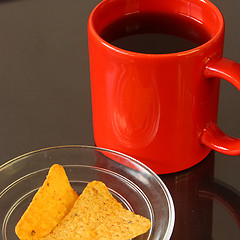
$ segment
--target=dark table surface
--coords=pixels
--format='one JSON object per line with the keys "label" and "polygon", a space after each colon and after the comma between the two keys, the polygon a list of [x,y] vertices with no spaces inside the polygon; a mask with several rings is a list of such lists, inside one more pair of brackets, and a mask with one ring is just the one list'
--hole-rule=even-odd
{"label": "dark table surface", "polygon": [[[79,144],[86,145],[94,145],[91,112],[91,101],[87,37],[87,23],[90,12],[100,0],[26,0],[6,1],[0,0],[0,164],[24,153],[41,148],[59,145]],[[188,170],[178,173],[162,176],[172,195],[176,210],[176,223],[172,239],[220,239],[240,240],[240,179],[239,175],[240,165],[240,156],[228,156],[212,152],[209,156],[198,165]],[[221,79],[221,85],[218,124],[226,133],[240,138],[240,94],[236,88]],[[225,56],[240,63],[240,0],[212,0],[221,10],[226,20]]]}

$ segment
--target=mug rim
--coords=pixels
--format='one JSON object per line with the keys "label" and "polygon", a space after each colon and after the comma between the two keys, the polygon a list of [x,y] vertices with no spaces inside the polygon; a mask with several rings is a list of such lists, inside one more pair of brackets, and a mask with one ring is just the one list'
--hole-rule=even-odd
{"label": "mug rim", "polygon": [[211,45],[220,38],[224,33],[225,27],[225,23],[224,18],[220,10],[213,3],[208,0],[199,0],[204,3],[205,3],[207,7],[212,9],[216,14],[221,25],[220,26],[216,34],[215,34],[206,42],[196,47],[187,50],[171,53],[144,53],[127,50],[116,46],[103,39],[97,32],[94,26],[94,22],[93,18],[95,14],[95,13],[99,8],[104,7],[105,2],[114,1],[112,0],[104,0],[95,6],[90,15],[88,21],[88,32],[91,32],[98,41],[99,42],[106,47],[113,51],[126,55],[130,56],[145,57],[157,58],[162,57],[171,57],[178,56],[176,57],[197,53],[201,51]]}

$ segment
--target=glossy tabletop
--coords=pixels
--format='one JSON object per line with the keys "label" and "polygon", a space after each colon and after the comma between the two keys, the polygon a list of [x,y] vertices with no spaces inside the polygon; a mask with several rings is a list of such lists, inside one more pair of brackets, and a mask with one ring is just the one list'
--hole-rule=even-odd
{"label": "glossy tabletop", "polygon": [[[0,0],[0,164],[5,162],[19,155],[38,149],[52,146],[77,144],[86,145],[94,145],[92,125],[91,100],[87,35],[87,23],[89,14],[100,0],[4,0]],[[228,239],[235,240],[240,239],[240,156],[227,156],[219,153],[211,152],[209,156],[196,166],[183,172],[160,176],[167,186],[172,195],[176,210],[176,221],[172,239],[183,240],[213,239],[220,240]],[[224,56],[240,63],[240,14],[240,0],[211,0],[222,11],[226,24]],[[240,92],[228,83],[221,79],[221,86],[218,119],[218,125],[227,133],[236,137],[240,137]]]}

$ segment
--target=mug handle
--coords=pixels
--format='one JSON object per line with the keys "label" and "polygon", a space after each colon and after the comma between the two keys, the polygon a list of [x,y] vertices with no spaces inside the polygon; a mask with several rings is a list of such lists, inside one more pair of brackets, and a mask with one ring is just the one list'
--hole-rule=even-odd
{"label": "mug handle", "polygon": [[[211,122],[203,131],[200,138],[202,143],[207,146],[219,152],[230,155],[240,155],[240,139],[232,137],[226,134],[219,128],[215,122]],[[211,78],[215,77],[224,79],[232,84],[240,91],[240,64],[226,58],[218,58],[208,62],[204,70],[204,74],[207,78]]]}

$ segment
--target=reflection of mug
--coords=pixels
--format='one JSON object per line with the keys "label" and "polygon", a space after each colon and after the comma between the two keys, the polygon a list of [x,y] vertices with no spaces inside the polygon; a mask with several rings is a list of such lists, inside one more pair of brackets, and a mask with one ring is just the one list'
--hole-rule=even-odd
{"label": "reflection of mug", "polygon": [[[240,196],[238,192],[215,179],[214,178],[214,152],[211,152],[201,163],[191,168],[181,172],[161,176],[169,190],[174,200],[176,215],[174,231],[171,239],[174,240],[182,239],[186,240],[190,239],[199,240],[211,240],[213,231],[213,200],[219,203],[226,208],[226,209],[233,217],[239,227],[240,227]],[[231,239],[231,233],[228,238]]]}
{"label": "reflection of mug", "polygon": [[224,134],[216,125],[217,119],[219,88],[219,78],[224,78],[240,89],[240,65],[232,61],[222,57],[224,33],[224,20],[218,9],[210,1],[188,0],[181,1],[177,0],[168,1],[150,0],[104,0],[93,10],[89,18],[88,30],[93,118],[94,136],[96,145],[125,153],[138,159],[158,173],[170,173],[188,168],[196,164],[206,157],[211,149],[233,155],[240,154],[240,139],[233,138]]}

